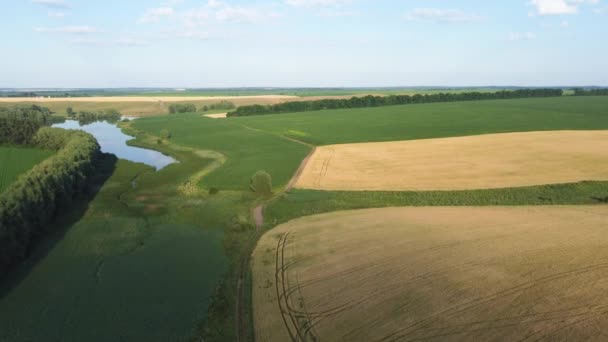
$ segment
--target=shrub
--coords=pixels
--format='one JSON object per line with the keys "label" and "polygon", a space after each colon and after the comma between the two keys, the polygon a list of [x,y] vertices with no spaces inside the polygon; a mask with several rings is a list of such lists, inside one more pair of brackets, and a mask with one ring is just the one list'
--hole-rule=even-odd
{"label": "shrub", "polygon": [[255,173],[251,179],[250,184],[250,189],[255,193],[261,196],[268,196],[272,194],[272,182],[270,174],[265,171],[261,170]]}
{"label": "shrub", "polygon": [[166,140],[172,139],[171,138],[172,136],[169,130],[165,129],[162,129],[160,132],[160,138]]}
{"label": "shrub", "polygon": [[215,195],[219,193],[220,190],[219,189],[215,187],[211,187],[209,190],[209,194],[211,195]]}
{"label": "shrub", "polygon": [[169,107],[169,114],[187,113],[191,113],[196,112],[197,109],[195,105],[193,104],[175,103],[177,104],[171,104]]}

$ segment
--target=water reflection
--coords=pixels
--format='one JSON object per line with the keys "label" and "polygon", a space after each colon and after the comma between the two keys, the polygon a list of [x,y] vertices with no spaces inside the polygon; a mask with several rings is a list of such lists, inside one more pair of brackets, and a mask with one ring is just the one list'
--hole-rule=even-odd
{"label": "water reflection", "polygon": [[109,123],[105,121],[101,122],[97,122],[81,125],[78,121],[72,120],[67,120],[62,123],[55,124],[51,127],[82,130],[95,136],[100,145],[103,152],[115,154],[119,159],[125,159],[130,161],[143,163],[154,167],[159,170],[177,161],[173,158],[156,151],[147,149],[129,146],[125,143],[134,138],[125,134],[114,124]]}

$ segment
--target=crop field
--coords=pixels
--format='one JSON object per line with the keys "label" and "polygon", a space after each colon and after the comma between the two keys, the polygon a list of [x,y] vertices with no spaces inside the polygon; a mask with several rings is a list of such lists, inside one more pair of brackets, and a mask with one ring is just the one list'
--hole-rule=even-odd
{"label": "crop field", "polygon": [[570,183],[587,180],[608,180],[608,131],[548,131],[536,132],[493,134],[464,137],[389,142],[330,145],[317,148],[296,184],[297,188],[325,190],[385,190],[400,191],[457,190],[518,187],[547,184]]}
{"label": "crop field", "polygon": [[204,117],[199,114],[184,114],[135,120],[132,124],[134,128],[155,135],[163,129],[169,130],[172,135],[172,141],[180,145],[206,150],[212,150],[222,153],[227,159],[224,165],[204,178],[202,183],[206,187],[216,187],[223,190],[235,190],[248,191],[250,178],[257,170],[266,170],[271,174],[274,188],[285,186],[309,151],[310,147],[281,137],[272,133],[251,129],[240,125],[238,121],[225,119],[221,120]]}
{"label": "crop field", "polygon": [[536,207],[438,207],[373,209],[339,212],[301,218],[279,226],[263,235],[254,252],[252,262],[255,333],[257,341],[418,341],[571,340],[602,341],[608,328],[608,302],[604,293],[607,286],[608,264],[606,225],[608,206],[540,206]]}
{"label": "crop field", "polygon": [[247,204],[237,196],[226,195],[218,199],[205,196],[183,195],[178,189],[194,171],[205,167],[210,162],[186,151],[175,155],[182,161],[157,172],[150,167],[121,160],[108,168],[112,174],[92,201],[81,208],[76,204],[70,216],[58,223],[53,234],[39,243],[29,260],[14,270],[0,287],[0,341],[107,341],[111,340],[184,341],[196,335],[196,327],[204,319],[218,282],[226,271],[228,262],[224,250],[224,236],[229,231],[223,229],[222,223],[230,219],[225,208],[236,211],[248,209]]}
{"label": "crop field", "polygon": [[53,151],[49,151],[38,149],[26,148],[6,147],[0,146],[0,194],[13,182],[17,179],[19,175],[27,171],[37,164],[51,155]]}
{"label": "crop field", "polygon": [[559,98],[546,98],[478,101],[454,103],[441,103],[353,109],[331,110],[313,112],[246,117],[229,119],[250,127],[286,136],[316,145],[408,140],[500,133],[558,130],[589,130],[608,129],[608,97],[575,97],[568,96]]}
{"label": "crop field", "polygon": [[190,103],[194,104],[198,107],[217,103],[223,100],[228,100],[237,105],[266,104],[273,104],[281,102],[299,100],[300,97],[291,96],[269,95],[263,95],[259,96],[194,96],[190,97],[178,96],[161,96],[157,97],[147,96],[115,96],[101,97],[49,98],[0,98],[0,105],[6,105],[25,104],[23,105],[35,104],[47,107],[53,111],[61,114],[65,113],[67,107],[71,107],[76,111],[95,111],[107,109],[116,109],[125,115],[138,116],[152,116],[167,113],[169,105],[175,103]]}

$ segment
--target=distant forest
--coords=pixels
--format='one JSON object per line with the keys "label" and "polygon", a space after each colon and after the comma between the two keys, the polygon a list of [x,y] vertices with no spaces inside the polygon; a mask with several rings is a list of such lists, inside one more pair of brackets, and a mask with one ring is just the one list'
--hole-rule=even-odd
{"label": "distant forest", "polygon": [[330,109],[361,108],[413,104],[468,101],[481,100],[526,98],[537,97],[558,97],[563,95],[563,89],[544,88],[542,89],[522,89],[510,91],[448,93],[405,95],[375,96],[354,97],[347,99],[328,99],[312,101],[306,101],[288,102],[270,105],[254,105],[242,106],[236,109],[236,111],[229,113],[228,116],[247,116],[298,112],[315,111]]}

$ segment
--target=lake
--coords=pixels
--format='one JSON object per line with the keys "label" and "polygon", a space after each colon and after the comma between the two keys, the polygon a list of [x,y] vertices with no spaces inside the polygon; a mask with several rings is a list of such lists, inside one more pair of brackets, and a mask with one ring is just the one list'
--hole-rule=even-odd
{"label": "lake", "polygon": [[80,125],[78,121],[72,120],[66,120],[65,122],[52,125],[52,127],[81,130],[91,134],[96,138],[101,148],[102,152],[115,154],[118,158],[149,165],[159,170],[169,165],[178,162],[173,158],[156,151],[127,145],[127,141],[134,139],[134,137],[124,134],[116,124],[109,123],[105,121],[96,122],[84,125]]}

